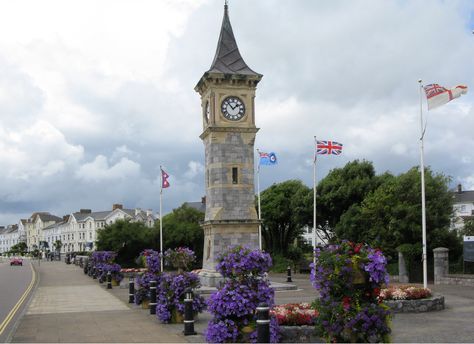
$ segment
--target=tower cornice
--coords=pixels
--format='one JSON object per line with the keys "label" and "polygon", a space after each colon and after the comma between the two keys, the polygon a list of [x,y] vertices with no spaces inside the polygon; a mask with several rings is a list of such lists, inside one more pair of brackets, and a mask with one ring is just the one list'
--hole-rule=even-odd
{"label": "tower cornice", "polygon": [[203,139],[213,132],[225,132],[244,133],[250,133],[254,134],[258,132],[260,128],[252,127],[233,127],[213,126],[208,126],[200,136],[201,139]]}

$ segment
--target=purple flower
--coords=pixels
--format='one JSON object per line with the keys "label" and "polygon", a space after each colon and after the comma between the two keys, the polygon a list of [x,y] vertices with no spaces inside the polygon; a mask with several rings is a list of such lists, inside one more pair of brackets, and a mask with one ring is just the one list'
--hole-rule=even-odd
{"label": "purple flower", "polygon": [[[219,257],[219,261],[216,268],[225,278],[224,282],[215,293],[211,295],[207,302],[209,311],[213,315],[213,319],[209,322],[206,337],[208,342],[218,343],[229,342],[256,341],[256,334],[255,330],[250,333],[248,338],[243,337],[240,330],[245,327],[255,328],[255,310],[260,303],[265,303],[272,307],[274,303],[274,291],[270,287],[268,281],[262,278],[271,265],[271,259],[269,255],[261,251],[242,247],[234,247]],[[278,342],[279,338],[278,323],[273,318],[270,329],[272,342]]]}

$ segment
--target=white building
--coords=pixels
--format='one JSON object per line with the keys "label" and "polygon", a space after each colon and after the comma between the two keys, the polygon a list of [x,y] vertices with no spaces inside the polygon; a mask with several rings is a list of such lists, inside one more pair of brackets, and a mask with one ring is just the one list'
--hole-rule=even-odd
{"label": "white building", "polygon": [[451,228],[457,230],[462,229],[466,220],[474,219],[474,190],[462,190],[462,185],[458,183],[457,190],[453,194],[453,216],[451,224]]}
{"label": "white building", "polygon": [[89,209],[82,209],[79,211],[63,217],[62,221],[59,221],[44,228],[41,235],[48,244],[49,250],[55,250],[54,243],[60,239],[62,246],[60,251],[64,252],[86,251],[95,249],[95,242],[97,239],[97,232],[106,226],[112,224],[118,220],[128,220],[134,222],[141,222],[152,228],[156,220],[151,210],[144,211],[140,209],[124,209],[121,204],[114,204],[111,210],[94,212]]}
{"label": "white building", "polygon": [[18,225],[14,224],[16,225],[9,225],[6,227],[0,227],[0,253],[2,253],[10,251],[11,247],[15,245],[20,242],[19,232],[18,229]]}

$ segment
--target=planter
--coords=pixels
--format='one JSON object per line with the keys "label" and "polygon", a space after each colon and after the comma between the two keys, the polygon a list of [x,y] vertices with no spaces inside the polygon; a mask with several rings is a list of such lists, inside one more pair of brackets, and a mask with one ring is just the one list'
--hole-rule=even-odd
{"label": "planter", "polygon": [[184,315],[177,311],[177,309],[173,309],[171,312],[171,318],[170,323],[183,323],[184,321]]}
{"label": "planter", "polygon": [[385,300],[384,303],[391,308],[394,313],[414,313],[436,311],[445,309],[444,296],[440,295],[435,295],[432,297],[423,299],[411,300]]}
{"label": "planter", "polygon": [[280,326],[280,331],[281,337],[280,342],[285,343],[324,343],[325,341],[320,337],[318,335],[315,330],[314,326],[310,326],[304,325],[306,326]]}
{"label": "planter", "polygon": [[141,307],[144,309],[149,309],[150,300],[143,300],[141,304]]}

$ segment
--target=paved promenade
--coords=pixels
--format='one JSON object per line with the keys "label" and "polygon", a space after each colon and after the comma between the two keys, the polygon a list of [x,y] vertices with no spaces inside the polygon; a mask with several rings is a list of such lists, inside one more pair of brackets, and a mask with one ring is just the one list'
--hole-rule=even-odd
{"label": "paved promenade", "polygon": [[[36,266],[40,279],[39,286],[25,314],[12,338],[12,342],[102,342],[106,343],[119,342],[205,342],[203,334],[211,315],[206,312],[200,314],[194,326],[199,335],[186,337],[182,335],[183,324],[163,325],[146,311],[137,306],[128,304],[128,289],[115,288],[107,291],[104,285],[84,275],[79,267],[58,262],[42,262],[40,267]],[[474,288],[459,286],[437,286],[429,285],[431,289],[444,295],[446,299],[446,309],[442,311],[413,314],[395,314],[393,321],[393,342],[474,342],[472,331],[474,323]],[[310,302],[316,298],[317,294],[309,281],[309,275],[295,274],[292,282],[298,286],[298,290],[276,292],[276,304]],[[283,274],[272,274],[271,279],[276,282],[285,283],[287,277]]]}
{"label": "paved promenade", "polygon": [[149,315],[141,309],[128,305],[106,290],[105,286],[88,277],[76,266],[66,264],[62,262],[48,262],[42,261],[39,267],[35,265],[40,279],[39,285],[25,314],[12,338],[11,342],[58,343],[77,342],[81,343],[94,342],[112,343],[121,342],[131,343],[136,342],[183,342],[185,337],[172,333],[153,316]]}

